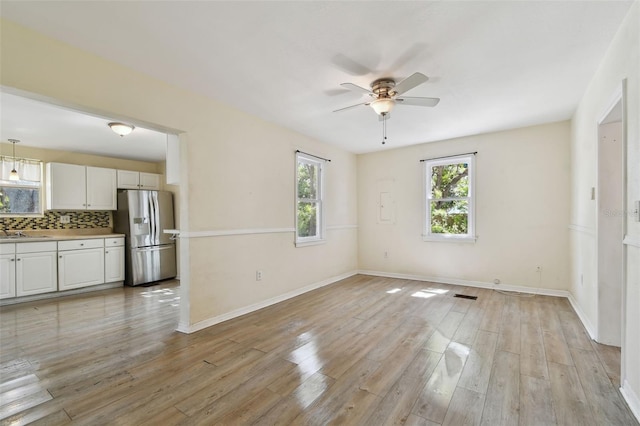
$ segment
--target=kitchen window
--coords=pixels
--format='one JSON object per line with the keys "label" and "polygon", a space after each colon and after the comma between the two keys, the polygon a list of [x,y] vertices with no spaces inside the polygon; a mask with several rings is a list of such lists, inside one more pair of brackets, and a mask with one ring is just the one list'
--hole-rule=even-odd
{"label": "kitchen window", "polygon": [[424,160],[424,171],[425,185],[424,198],[425,214],[423,240],[428,241],[462,241],[471,242],[475,241],[475,199],[474,154],[428,160]]}
{"label": "kitchen window", "polygon": [[296,159],[296,246],[301,246],[317,244],[324,242],[324,206],[323,202],[324,160],[297,151]]}
{"label": "kitchen window", "polygon": [[[4,217],[15,216],[31,216],[43,214],[43,204],[42,193],[43,185],[42,181],[43,173],[43,166],[42,161],[21,158],[14,161],[14,157],[6,157],[4,156],[0,158],[0,216]],[[19,176],[19,180],[15,181],[10,179],[11,170],[15,168]]]}

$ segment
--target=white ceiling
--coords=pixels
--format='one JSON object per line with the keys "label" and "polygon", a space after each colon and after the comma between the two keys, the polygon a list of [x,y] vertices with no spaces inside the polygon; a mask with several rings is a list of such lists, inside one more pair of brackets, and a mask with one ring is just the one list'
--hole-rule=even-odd
{"label": "white ceiling", "polygon": [[[7,93],[0,93],[0,140],[5,142],[9,139],[19,139],[21,145],[130,159],[159,162],[166,158],[166,134],[139,127],[126,137],[120,137],[111,130],[107,124],[116,120],[80,113],[73,110]],[[16,148],[19,154],[20,145]]]}
{"label": "white ceiling", "polygon": [[364,106],[333,114],[332,110],[365,101],[361,95],[342,89],[339,83],[352,82],[366,88],[375,78],[392,77],[400,80],[418,71],[430,76],[431,80],[406,94],[442,98],[436,108],[397,106],[388,124],[388,148],[568,119],[570,118],[632,1],[515,1],[305,2],[140,1],[96,2],[58,1],[2,1],[1,15],[47,35],[188,90],[201,93],[278,124],[357,153],[381,150],[381,125],[372,109]]}

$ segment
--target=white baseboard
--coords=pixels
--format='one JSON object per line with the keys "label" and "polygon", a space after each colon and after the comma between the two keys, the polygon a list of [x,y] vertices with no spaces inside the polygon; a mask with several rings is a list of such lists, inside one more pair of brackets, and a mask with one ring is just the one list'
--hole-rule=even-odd
{"label": "white baseboard", "polygon": [[571,305],[581,321],[583,325],[587,331],[591,339],[597,342],[598,341],[596,327],[595,329],[574,297],[573,294],[569,293],[568,298]]}
{"label": "white baseboard", "polygon": [[218,316],[201,321],[191,325],[181,323],[176,330],[183,333],[189,334],[222,322],[241,316],[272,305],[300,295],[319,288],[329,285],[357,274],[357,271],[351,271],[346,273],[323,280],[272,298],[244,307],[232,311]]}
{"label": "white baseboard", "polygon": [[622,395],[636,419],[640,422],[640,399],[636,393],[632,389],[627,380],[624,380],[623,386],[620,387],[620,391]]}
{"label": "white baseboard", "polygon": [[496,284],[488,282],[465,280],[446,277],[428,276],[395,273],[366,270],[359,270],[359,274],[393,278],[414,280],[464,286],[515,292],[543,295],[559,297],[569,297],[569,291],[541,288],[529,287],[505,284]]}

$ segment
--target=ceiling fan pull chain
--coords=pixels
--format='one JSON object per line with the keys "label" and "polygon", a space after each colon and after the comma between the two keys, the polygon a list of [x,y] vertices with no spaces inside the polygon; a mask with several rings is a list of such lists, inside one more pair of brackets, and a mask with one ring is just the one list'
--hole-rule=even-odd
{"label": "ceiling fan pull chain", "polygon": [[386,142],[387,137],[386,134],[386,128],[387,114],[383,114],[383,137],[382,144],[384,145]]}

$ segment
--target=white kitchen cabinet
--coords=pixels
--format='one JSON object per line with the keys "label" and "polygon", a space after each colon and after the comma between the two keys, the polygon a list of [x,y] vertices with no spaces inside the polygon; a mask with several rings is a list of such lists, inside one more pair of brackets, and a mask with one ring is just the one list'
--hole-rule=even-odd
{"label": "white kitchen cabinet", "polygon": [[115,210],[117,206],[117,178],[115,169],[102,168],[60,163],[47,163],[46,168],[46,195],[47,210]]}
{"label": "white kitchen cabinet", "polygon": [[117,170],[117,185],[118,189],[132,189],[155,190],[161,190],[161,175],[159,174],[142,172],[123,170]]}
{"label": "white kitchen cabinet", "polygon": [[115,238],[105,238],[105,283],[124,281],[124,275],[125,271],[124,264],[124,252],[125,254],[124,245],[124,238],[120,237]]}
{"label": "white kitchen cabinet", "polygon": [[16,289],[15,274],[16,270],[15,265],[15,244],[0,244],[0,299],[16,297]]}
{"label": "white kitchen cabinet", "polygon": [[57,291],[57,281],[56,242],[35,242],[33,243],[20,243],[16,244],[15,265],[16,296],[18,297]]}
{"label": "white kitchen cabinet", "polygon": [[62,291],[72,289],[96,285],[104,283],[105,273],[105,260],[104,239],[90,239],[86,240],[80,240],[62,241],[58,242],[58,290]]}
{"label": "white kitchen cabinet", "polygon": [[117,178],[115,169],[92,167],[86,166],[86,188],[87,210],[117,210]]}

